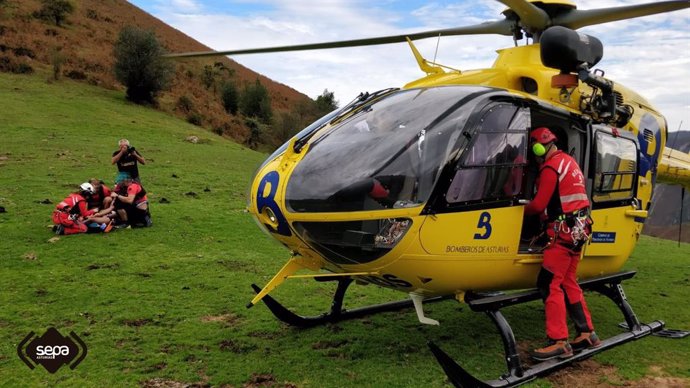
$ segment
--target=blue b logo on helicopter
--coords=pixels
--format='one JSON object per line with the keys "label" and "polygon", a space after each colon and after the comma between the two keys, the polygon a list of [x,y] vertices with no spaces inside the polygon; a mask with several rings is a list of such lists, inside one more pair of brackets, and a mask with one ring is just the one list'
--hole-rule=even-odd
{"label": "blue b logo on helicopter", "polygon": [[491,235],[492,231],[492,227],[490,223],[491,219],[491,214],[488,212],[483,212],[480,216],[477,226],[478,229],[484,229],[484,233],[474,233],[474,239],[483,239],[481,240],[488,239]]}
{"label": "blue b logo on helicopter", "polygon": [[[264,213],[264,209],[267,208],[273,213],[278,228],[274,228],[272,225],[264,223],[265,226],[273,233],[277,233],[281,235],[288,236],[292,235],[287,221],[278,205],[275,201],[275,197],[280,179],[279,173],[275,171],[271,171],[262,178],[258,186],[257,195],[257,207],[258,213]],[[268,195],[264,196],[264,192],[267,184],[271,185]]]}

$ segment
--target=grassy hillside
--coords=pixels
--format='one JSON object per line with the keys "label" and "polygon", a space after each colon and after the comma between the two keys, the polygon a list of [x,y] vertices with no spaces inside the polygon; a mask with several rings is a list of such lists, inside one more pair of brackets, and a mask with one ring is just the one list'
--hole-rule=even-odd
{"label": "grassy hillside", "polygon": [[[111,89],[122,89],[113,72],[114,57],[113,48],[120,30],[127,25],[153,31],[164,48],[170,52],[210,51],[211,49],[124,0],[71,0],[74,10],[59,27],[49,20],[38,19],[34,15],[42,6],[41,0],[0,0],[0,71],[26,71],[21,69],[47,70],[52,72],[54,64],[60,63],[58,73],[60,77],[77,79],[83,82]],[[257,73],[226,57],[181,60],[175,61],[175,74],[169,90],[163,92],[159,99],[160,110],[184,119],[195,115],[207,129],[223,133],[239,142],[247,140],[251,134],[242,115],[229,115],[222,106],[218,91],[225,80],[235,84],[240,90],[248,83],[252,84],[258,79],[267,88],[276,117],[281,113],[292,112],[312,117],[316,114],[308,109],[314,103],[306,95]],[[210,87],[205,86],[203,80],[206,66],[213,68],[215,84]],[[230,77],[217,67],[212,66],[217,63],[221,64],[233,73]],[[177,104],[183,96],[187,102],[184,107]],[[298,105],[303,112],[297,110]]]}
{"label": "grassy hillside", "polygon": [[[0,203],[7,211],[0,214],[0,378],[6,386],[116,386],[179,387],[194,383],[213,386],[338,387],[446,387],[445,376],[425,346],[426,339],[435,341],[480,377],[494,377],[503,370],[502,345],[488,318],[450,301],[427,308],[428,315],[442,322],[440,327],[419,326],[413,311],[386,314],[308,330],[297,330],[278,323],[262,304],[248,311],[244,306],[252,298],[250,283],[265,284],[282,265],[289,253],[263,235],[244,211],[246,185],[264,156],[159,112],[126,103],[122,94],[69,81],[46,85],[44,76],[12,76],[0,73],[0,99],[4,107],[0,119]],[[54,237],[49,227],[52,208],[77,184],[95,175],[111,183],[116,172],[109,159],[120,137],[127,137],[149,161],[140,169],[143,182],[150,193],[154,227],[100,234]],[[652,337],[614,349],[531,386],[568,386],[585,381],[588,385],[679,386],[690,384],[690,348],[688,340],[675,341]],[[671,328],[689,329],[690,246],[644,237],[626,267],[640,270],[639,275],[627,283],[626,292],[641,320],[664,319]],[[64,335],[73,330],[88,344],[88,356],[74,371],[64,366],[53,375],[39,367],[32,371],[17,358],[16,346],[31,330],[40,335],[52,325]],[[317,313],[329,307],[332,285],[294,280],[277,289],[274,296],[300,312]],[[541,304],[537,302],[505,310],[523,348],[539,344],[543,333]],[[603,298],[591,294],[589,301],[599,333],[607,337],[619,332],[616,324],[623,319],[614,306]],[[345,303],[351,307],[405,296],[371,287],[353,287]],[[184,141],[189,134],[202,138],[198,145]],[[158,203],[164,197],[171,203]]]}

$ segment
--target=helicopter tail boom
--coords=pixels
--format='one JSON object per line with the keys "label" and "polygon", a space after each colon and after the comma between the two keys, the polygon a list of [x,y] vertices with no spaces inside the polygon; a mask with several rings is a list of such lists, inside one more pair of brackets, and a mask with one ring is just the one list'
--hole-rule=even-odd
{"label": "helicopter tail boom", "polygon": [[667,147],[665,147],[658,165],[657,176],[657,180],[662,183],[673,184],[680,184],[690,189],[690,153],[685,153],[681,151]]}

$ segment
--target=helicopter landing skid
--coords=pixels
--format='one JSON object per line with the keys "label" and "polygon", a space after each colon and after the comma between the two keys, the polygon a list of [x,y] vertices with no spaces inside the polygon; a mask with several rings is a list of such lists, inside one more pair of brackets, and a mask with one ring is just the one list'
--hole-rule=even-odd
{"label": "helicopter landing skid", "polygon": [[[324,313],[317,316],[303,316],[295,314],[269,295],[264,296],[262,300],[273,314],[280,320],[290,325],[305,328],[357,318],[381,312],[394,311],[414,306],[413,300],[410,299],[368,306],[349,310],[342,308],[344,296],[349,286],[354,280],[349,277],[328,277],[326,278],[318,278],[318,281],[337,281],[338,283],[333,299],[330,312]],[[425,299],[423,303],[431,303],[452,298],[452,296],[441,296]],[[253,283],[252,286],[253,290],[258,294],[262,289]]]}
{"label": "helicopter landing skid", "polygon": [[432,342],[428,342],[428,346],[447,375],[451,383],[457,387],[473,388],[494,387],[512,387],[523,384],[539,377],[547,375],[576,361],[583,360],[603,351],[633,340],[638,339],[662,330],[665,325],[663,321],[653,321],[648,324],[641,324],[628,303],[621,285],[622,281],[631,278],[636,274],[633,270],[591,279],[579,283],[582,289],[596,291],[610,298],[619,308],[623,314],[628,328],[626,332],[604,340],[598,347],[586,349],[567,359],[553,359],[541,362],[526,368],[521,364],[514,335],[510,325],[499,310],[504,307],[536,300],[542,298],[537,290],[531,290],[523,292],[505,295],[477,298],[476,294],[466,293],[465,301],[473,311],[483,311],[490,317],[498,329],[503,341],[508,372],[502,375],[499,379],[490,381],[481,381],[473,376],[459,365],[447,354]]}

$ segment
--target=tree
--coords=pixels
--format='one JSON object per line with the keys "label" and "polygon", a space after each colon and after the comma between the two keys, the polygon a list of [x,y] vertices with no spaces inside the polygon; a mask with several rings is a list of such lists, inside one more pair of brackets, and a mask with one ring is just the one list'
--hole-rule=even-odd
{"label": "tree", "polygon": [[228,77],[232,77],[234,75],[235,71],[234,69],[228,67],[222,62],[215,62],[213,66],[220,74],[226,73],[224,74]]}
{"label": "tree", "polygon": [[321,115],[324,115],[338,108],[338,101],[336,101],[334,96],[334,92],[330,92],[326,88],[322,94],[322,95],[318,96],[315,101],[318,110]]}
{"label": "tree", "polygon": [[244,144],[253,149],[257,149],[262,142],[264,135],[267,131],[267,125],[254,118],[245,118],[245,126],[249,129],[249,133],[247,137],[244,141]]}
{"label": "tree", "polygon": [[[213,66],[209,65],[205,65],[202,72],[201,76],[201,80],[204,85],[208,90],[210,87],[215,85],[215,81],[217,74],[216,68]],[[215,92],[215,88],[214,86],[214,90]]]}
{"label": "tree", "polygon": [[51,62],[53,66],[53,79],[57,81],[60,77],[62,66],[65,61],[65,55],[61,51],[62,47],[53,47],[50,52],[50,56]]}
{"label": "tree", "polygon": [[61,26],[61,23],[65,21],[68,14],[70,14],[74,11],[74,7],[68,0],[41,0],[42,8],[38,11],[34,13],[34,16],[41,19],[54,21],[57,26]]}
{"label": "tree", "polygon": [[114,68],[116,79],[126,86],[127,98],[136,103],[155,103],[155,99],[158,93],[168,87],[173,73],[173,66],[171,62],[163,58],[164,51],[152,31],[147,31],[131,26],[125,26],[120,32],[114,49],[115,59]]}
{"label": "tree", "polygon": [[287,141],[299,131],[302,127],[298,115],[292,112],[279,112],[275,118],[272,127],[272,133],[274,138],[275,146],[277,146]]}
{"label": "tree", "polygon": [[267,90],[257,78],[254,84],[250,84],[246,86],[240,100],[240,110],[247,116],[259,118],[263,123],[269,123],[272,116],[271,101]]}
{"label": "tree", "polygon": [[227,112],[233,115],[237,114],[239,106],[239,94],[237,89],[234,83],[230,82],[225,82],[221,88],[221,100],[224,107]]}

